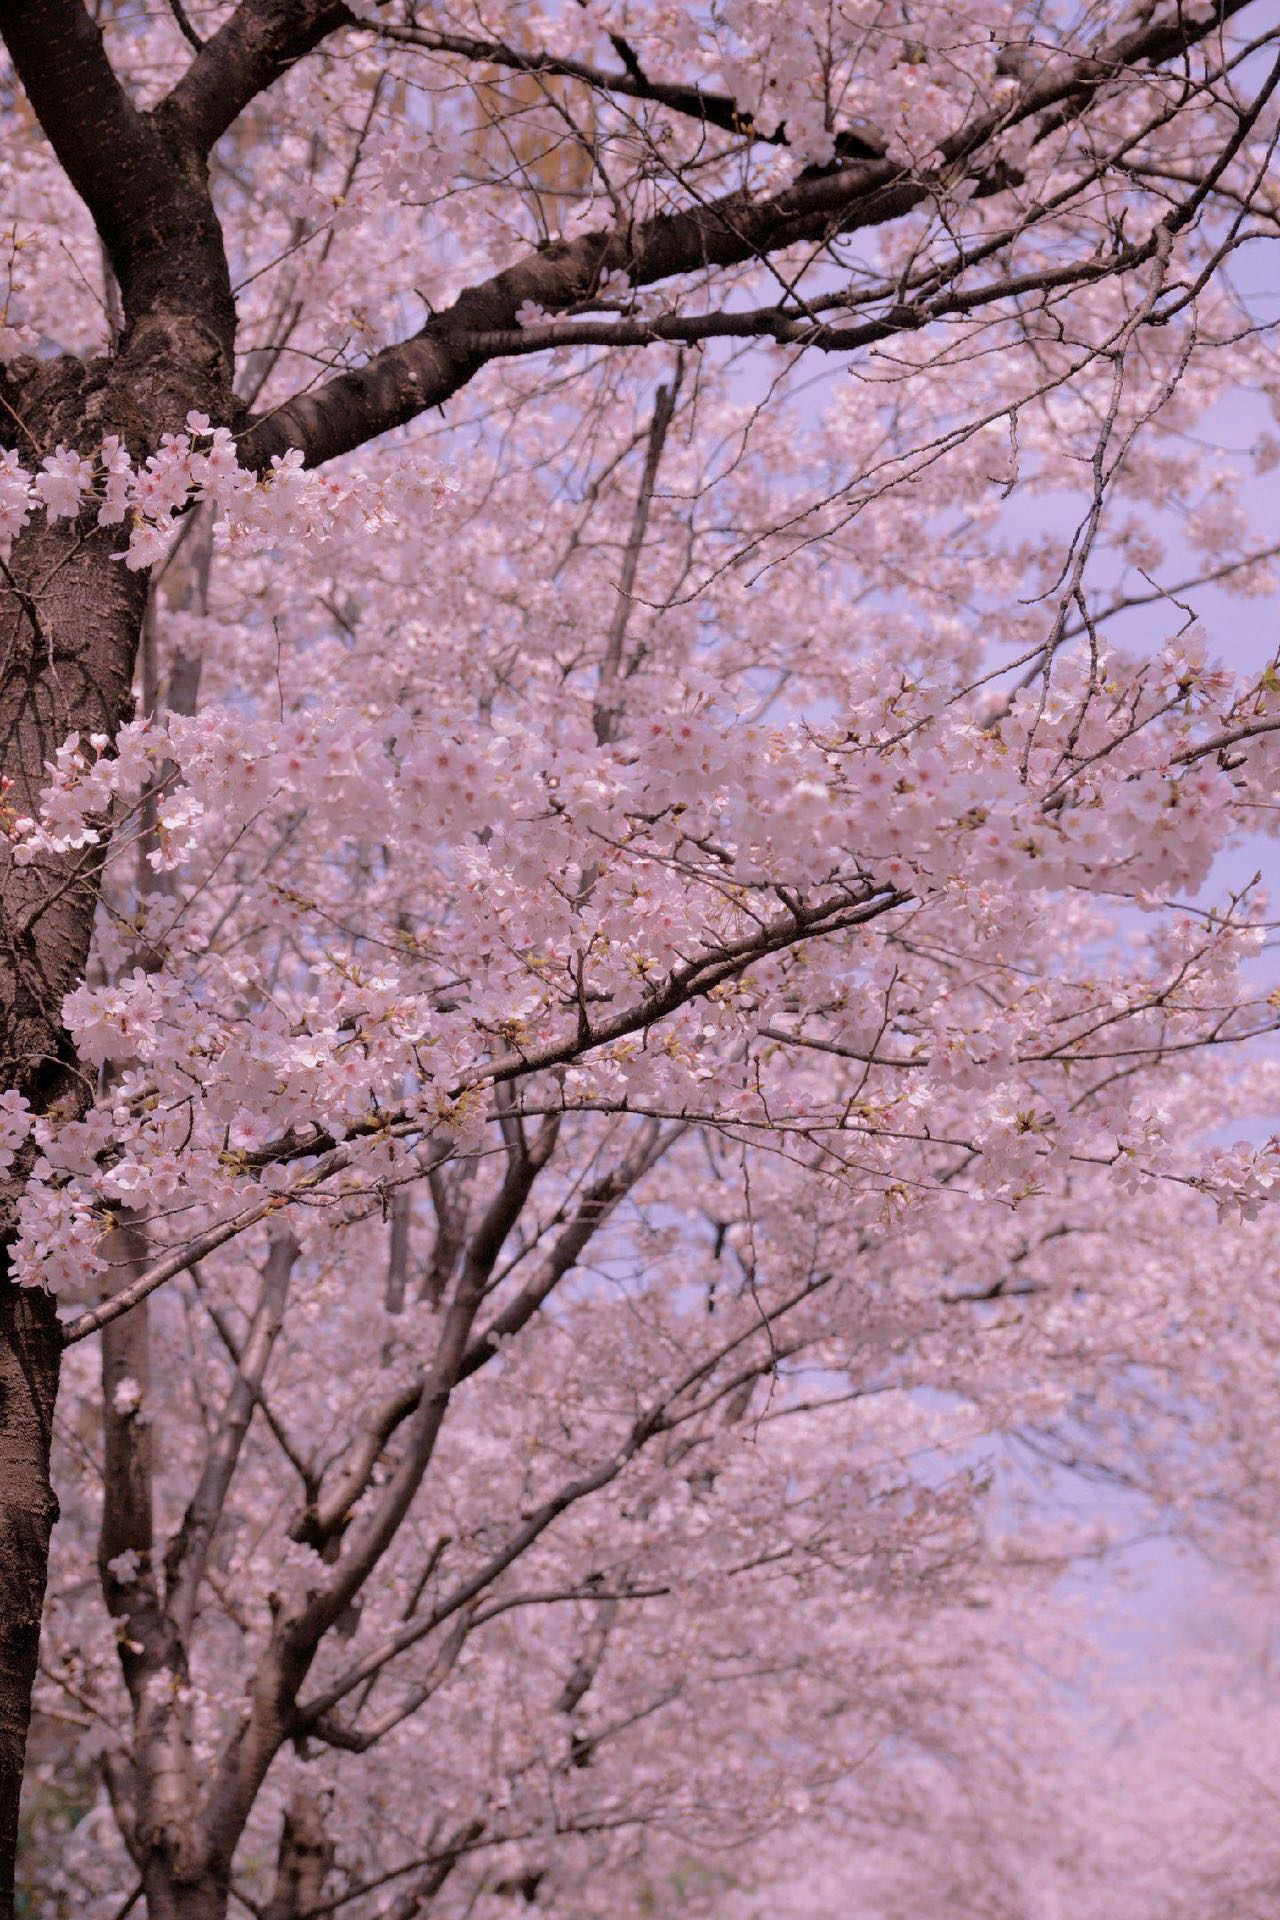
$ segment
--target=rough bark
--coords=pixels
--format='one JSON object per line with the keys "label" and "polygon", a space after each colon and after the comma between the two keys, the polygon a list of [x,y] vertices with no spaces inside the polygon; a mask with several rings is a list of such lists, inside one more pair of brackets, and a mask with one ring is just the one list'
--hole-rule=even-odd
{"label": "rough bark", "polygon": [[[15,543],[0,594],[0,769],[11,783],[5,798],[15,812],[37,813],[45,763],[71,732],[113,734],[132,709],[132,672],[145,601],[145,580],[113,561],[107,535],[42,527]],[[0,1915],[11,1914],[21,1765],[55,1501],[49,1478],[49,1436],[61,1343],[53,1300],[37,1289],[19,1289],[10,1282],[0,1284],[0,1705]],[[99,851],[90,849],[20,867],[0,851],[0,1087],[20,1089],[38,1114],[76,1115],[88,1104],[94,1085],[81,1071],[62,1023],[62,1000],[84,975],[97,895]],[[0,1245],[10,1249],[19,1228],[20,1197],[32,1161],[28,1152],[0,1183]]]}
{"label": "rough bark", "polygon": [[61,1347],[52,1301],[45,1295],[14,1287],[7,1278],[0,1280],[0,1913],[12,1912],[22,1768],[36,1665],[49,1538],[58,1507],[49,1483],[49,1451]]}
{"label": "rough bark", "polygon": [[[0,397],[29,469],[59,442],[88,450],[112,432],[143,457],[194,408],[226,420],[231,408],[235,311],[222,243],[198,147],[135,108],[115,79],[98,30],[77,0],[5,0],[0,27],[20,78],[63,167],[91,210],[121,294],[123,327],[113,355],[95,360],[15,361],[0,376]],[[120,565],[120,529],[96,529],[87,515],[85,524],[35,522],[16,540],[0,578],[0,772],[10,813],[38,814],[46,764],[70,733],[113,735],[133,710],[133,676],[146,600],[147,578]],[[0,1920],[11,1914],[22,1757],[55,1502],[49,1479],[49,1432],[61,1351],[53,1302],[36,1292],[19,1292],[8,1281],[8,1253],[20,1228],[19,1208],[32,1157],[28,1153],[0,1181],[0,1246],[7,1256],[0,1291]],[[64,997],[83,977],[96,907],[100,848],[17,866],[0,836],[0,1090],[18,1089],[38,1114],[76,1115],[93,1094],[61,1022]]]}
{"label": "rough bark", "polygon": [[[102,1335],[104,1498],[98,1557],[105,1601],[117,1627],[121,1666],[132,1703],[136,1777],[133,1846],[141,1862],[151,1911],[164,1911],[169,1892],[199,1892],[205,1881],[205,1855],[199,1843],[187,1645],[166,1605],[156,1560],[153,1501],[154,1445],[148,1410],[150,1371],[148,1311],[145,1306],[108,1324]],[[107,1239],[106,1255],[121,1287],[147,1262],[147,1242],[139,1224],[125,1217]]]}
{"label": "rough bark", "polygon": [[[107,569],[102,543],[91,539],[79,554],[47,534],[18,544],[12,557],[13,582],[0,596],[0,643],[4,651],[0,698],[0,764],[12,785],[6,797],[15,810],[31,811],[37,800],[44,760],[77,727],[112,731],[128,705],[131,641],[141,610],[140,584],[117,566]],[[28,1153],[0,1184],[0,1243],[6,1248],[0,1291],[0,1915],[12,1913],[19,1798],[51,1528],[58,1508],[49,1479],[50,1435],[62,1343],[53,1300],[38,1289],[18,1288],[7,1276],[21,1190],[31,1163]],[[0,1084],[23,1091],[37,1112],[79,1112],[89,1093],[61,1025],[62,998],[81,976],[88,949],[96,887],[96,863],[81,856],[24,867],[0,866]]]}

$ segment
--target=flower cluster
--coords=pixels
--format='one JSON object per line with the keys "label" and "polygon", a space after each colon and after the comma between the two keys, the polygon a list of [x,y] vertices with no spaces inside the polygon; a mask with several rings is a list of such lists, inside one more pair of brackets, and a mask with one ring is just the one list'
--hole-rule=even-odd
{"label": "flower cluster", "polygon": [[58,445],[34,476],[23,467],[16,451],[0,449],[0,539],[16,536],[39,511],[50,521],[75,520],[94,509],[98,526],[130,526],[123,564],[135,572],[152,566],[169,552],[180,515],[195,503],[212,502],[225,539],[248,546],[287,539],[321,541],[354,528],[372,531],[406,515],[440,506],[450,485],[417,463],[405,461],[387,471],[372,487],[358,471],[338,477],[307,471],[298,449],[273,458],[270,471],[261,477],[241,466],[230,428],[212,426],[206,416],[192,412],[185,433],[163,435],[159,449],[137,467],[118,436],[108,436],[91,456]]}
{"label": "flower cluster", "polygon": [[31,1113],[27,1099],[14,1089],[0,1094],[0,1177],[9,1172],[18,1149],[28,1137],[31,1127]]}
{"label": "flower cluster", "polygon": [[1256,1219],[1264,1207],[1280,1194],[1280,1138],[1272,1136],[1260,1148],[1247,1141],[1237,1141],[1229,1148],[1215,1148],[1210,1151],[1202,1181],[1204,1190],[1214,1198],[1220,1220],[1234,1219],[1248,1221]]}

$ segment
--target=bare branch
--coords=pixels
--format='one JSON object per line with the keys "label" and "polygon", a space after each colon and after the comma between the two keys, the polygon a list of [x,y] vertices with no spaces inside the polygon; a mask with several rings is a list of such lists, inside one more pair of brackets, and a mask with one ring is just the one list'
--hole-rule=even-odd
{"label": "bare branch", "polygon": [[[527,74],[577,79],[596,90],[661,106],[725,133],[773,145],[788,145],[785,126],[765,133],[751,115],[728,95],[693,84],[657,80],[644,73],[633,59],[622,73],[542,49],[526,52],[499,41],[427,28],[361,21],[360,25],[389,41]],[[841,129],[835,136],[835,151],[841,159],[879,158],[884,154],[884,142],[873,128],[864,125],[857,130]],[[619,52],[625,44],[614,40]]]}
{"label": "bare branch", "polygon": [[[386,1406],[370,1422],[332,1494],[306,1510],[290,1531],[293,1538],[319,1547],[340,1533],[357,1501],[367,1489],[372,1471],[392,1431],[411,1415],[422,1422],[421,1432],[410,1436],[399,1470],[393,1476],[375,1514],[363,1530],[362,1541],[345,1560],[331,1587],[345,1607],[363,1584],[392,1535],[383,1536],[389,1514],[401,1512],[426,1469],[452,1391],[458,1380],[472,1321],[484,1297],[485,1286],[505,1242],[521,1213],[537,1177],[549,1160],[560,1127],[558,1114],[545,1120],[532,1149],[512,1156],[503,1180],[469,1242],[431,1368],[421,1382],[392,1398],[390,1425]],[[430,1394],[438,1400],[437,1415],[423,1415],[424,1402]]]}
{"label": "bare branch", "polygon": [[300,1250],[298,1240],[286,1229],[274,1235],[263,1276],[259,1300],[224,1409],[199,1482],[166,1555],[167,1608],[179,1631],[186,1636],[193,1622],[202,1576],[276,1339],[282,1326],[290,1277]]}
{"label": "bare branch", "polygon": [[666,437],[672,419],[683,374],[683,357],[679,355],[672,384],[658,387],[645,463],[617,590],[618,598],[602,664],[593,715],[596,743],[604,746],[614,738],[619,716],[619,690],[623,647],[632,609],[635,581]]}

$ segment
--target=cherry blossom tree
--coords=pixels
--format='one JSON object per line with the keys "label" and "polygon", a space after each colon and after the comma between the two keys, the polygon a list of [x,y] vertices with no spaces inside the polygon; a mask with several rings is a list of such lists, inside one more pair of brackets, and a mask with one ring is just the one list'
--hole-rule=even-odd
{"label": "cherry blossom tree", "polygon": [[[1215,1247],[1264,1245],[1280,1156],[1251,1123],[1273,1097],[1264,895],[1216,885],[1217,857],[1275,816],[1280,679],[1269,645],[1231,671],[1195,612],[1201,587],[1267,594],[1275,545],[1250,527],[1245,481],[1277,458],[1269,427],[1230,456],[1212,438],[1223,396],[1278,392],[1260,249],[1274,237],[1280,30],[1264,0],[824,7],[508,4],[452,12],[283,0],[201,7],[4,0],[3,609],[3,1287],[0,1298],[0,1880],[9,1899],[33,1681],[77,1782],[105,1795],[54,1898],[164,1915],[477,1912],[552,1887],[557,1912],[645,1909],[636,1863],[706,1904],[716,1883],[689,1863],[851,1795],[886,1832],[930,1800],[929,1757],[977,1769],[974,1697],[1021,1699],[1037,1594],[1081,1542],[1008,1520],[989,1473],[1002,1449],[1120,1465],[1191,1528],[1210,1524],[1176,1476],[1190,1409],[1213,1405],[1216,1356],[1186,1330],[1211,1323],[1245,1376],[1237,1290],[1201,1313],[1194,1282]],[[55,1431],[63,1507],[43,1653]],[[1225,1432],[1211,1453],[1229,1503],[1249,1485]],[[1149,648],[1125,642],[1142,608],[1163,622]]]}

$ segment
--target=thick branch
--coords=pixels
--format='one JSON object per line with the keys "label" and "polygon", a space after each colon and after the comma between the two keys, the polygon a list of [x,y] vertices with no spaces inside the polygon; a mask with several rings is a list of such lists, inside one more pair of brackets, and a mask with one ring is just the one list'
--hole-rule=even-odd
{"label": "thick branch", "polygon": [[[111,1326],[102,1344],[102,1405],[104,1436],[103,1501],[98,1558],[110,1610],[123,1616],[143,1610],[159,1612],[151,1558],[153,1543],[153,1442],[147,1401],[150,1382],[149,1331],[146,1315],[136,1314]],[[130,1217],[123,1215],[103,1242],[109,1260],[125,1277],[146,1267],[147,1246],[144,1234]],[[134,1555],[138,1564],[133,1575],[118,1575],[112,1564],[126,1554]]]}
{"label": "thick branch", "polygon": [[981,111],[943,143],[937,173],[925,176],[882,158],[860,161],[825,174],[803,177],[781,193],[760,200],[743,190],[669,214],[551,244],[460,296],[451,308],[433,317],[416,337],[377,354],[365,366],[295,398],[253,425],[242,443],[242,457],[261,467],[290,447],[299,447],[312,466],[329,460],[447,400],[493,355],[478,342],[482,336],[514,333],[518,308],[528,301],[552,313],[588,300],[608,273],[624,274],[637,288],[716,266],[736,265],[804,242],[822,244],[840,234],[886,223],[934,196],[961,162],[974,174],[990,169],[981,152],[1000,133],[1051,108],[1086,103],[1101,85],[1132,64],[1165,60],[1203,39],[1251,0],[1224,0],[1215,18],[1191,22],[1180,10],[1137,27],[1094,54],[1056,60],[1024,86],[1014,104]]}
{"label": "thick branch", "polygon": [[[99,31],[79,0],[9,0],[0,11],[0,27],[27,96],[67,176],[90,211],[120,287],[127,329],[121,353],[128,358],[129,330],[148,315],[199,323],[204,339],[166,340],[163,345],[200,365],[205,359],[226,393],[208,396],[225,403],[229,395],[235,316],[221,237],[200,160],[160,121],[137,111],[111,68]],[[176,428],[183,415],[175,407],[157,424]],[[197,404],[200,394],[192,393],[185,405]]]}
{"label": "thick branch", "polygon": [[329,1830],[326,1808],[316,1791],[301,1783],[294,1790],[284,1813],[273,1895],[263,1912],[262,1920],[300,1920],[316,1907],[324,1893],[324,1886],[335,1860],[335,1849]]}
{"label": "thick branch", "polygon": [[[367,1489],[372,1471],[393,1431],[411,1415],[418,1415],[429,1381],[443,1398],[440,1409],[441,1420],[465,1355],[470,1326],[502,1247],[518,1220],[537,1176],[548,1162],[560,1127],[557,1115],[542,1127],[533,1148],[513,1154],[502,1184],[486,1210],[469,1245],[430,1374],[373,1413],[337,1485],[326,1498],[307,1510],[291,1528],[291,1538],[321,1547],[342,1530],[354,1506]],[[375,1561],[362,1571],[359,1547],[335,1576],[339,1610],[348,1603]],[[382,1504],[389,1512],[399,1507],[405,1495],[400,1481],[410,1466],[411,1443],[400,1470],[390,1484]],[[368,1532],[363,1551],[377,1556],[383,1549],[376,1545],[386,1527],[386,1514]],[[429,1451],[409,1476],[416,1485],[429,1460]],[[446,1360],[464,1319],[456,1360]],[[432,1447],[438,1423],[417,1444]]]}
{"label": "thick branch", "polygon": [[[685,1372],[638,1415],[616,1449],[594,1467],[566,1482],[524,1517],[520,1525],[480,1568],[441,1599],[429,1613],[394,1632],[318,1696],[297,1706],[298,1721],[304,1726],[333,1709],[347,1694],[476,1600],[532,1546],[562,1514],[613,1482],[654,1439],[700,1416],[750,1382],[772,1372],[780,1357],[800,1349],[802,1340],[779,1345],[771,1332],[780,1319],[830,1280],[826,1273],[815,1277]],[[764,1335],[766,1350],[690,1407],[678,1412],[675,1404],[709,1379],[738,1349]]]}
{"label": "thick branch", "polygon": [[227,22],[210,38],[163,103],[159,115],[170,124],[180,125],[196,149],[205,155],[248,105],[332,32],[353,19],[341,0],[244,0]]}
{"label": "thick branch", "polygon": [[663,1129],[654,1121],[646,1125],[636,1146],[617,1164],[586,1188],[574,1213],[533,1278],[512,1297],[468,1346],[459,1375],[464,1381],[490,1361],[498,1350],[498,1342],[519,1332],[547,1300],[560,1282],[576,1265],[588,1245],[627,1194],[653,1167],[685,1129],[680,1123]]}
{"label": "thick branch", "polygon": [[121,264],[137,244],[132,229],[137,219],[140,193],[161,156],[160,143],[123,90],[105,53],[101,32],[79,0],[9,0],[0,14],[0,29],[32,107],[71,184],[89,208],[122,283]]}

